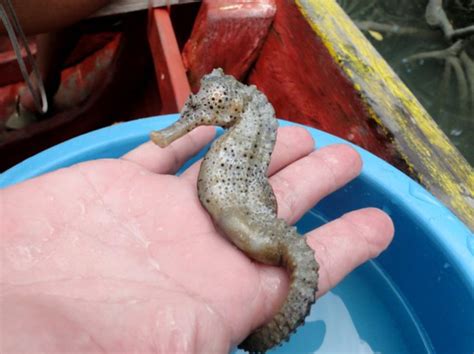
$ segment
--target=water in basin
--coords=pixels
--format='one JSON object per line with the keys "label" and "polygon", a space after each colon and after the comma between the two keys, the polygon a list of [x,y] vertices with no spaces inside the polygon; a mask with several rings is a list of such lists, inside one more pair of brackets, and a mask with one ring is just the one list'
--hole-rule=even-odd
{"label": "water in basin", "polygon": [[[370,261],[349,274],[337,287],[319,299],[313,306],[304,326],[300,328],[291,338],[289,342],[269,352],[277,354],[290,353],[351,353],[355,354],[390,353],[433,353],[429,340],[396,287],[375,261]],[[302,218],[297,225],[300,232],[305,233],[325,223],[327,218],[314,208]],[[234,354],[242,354],[245,352],[237,349]]]}

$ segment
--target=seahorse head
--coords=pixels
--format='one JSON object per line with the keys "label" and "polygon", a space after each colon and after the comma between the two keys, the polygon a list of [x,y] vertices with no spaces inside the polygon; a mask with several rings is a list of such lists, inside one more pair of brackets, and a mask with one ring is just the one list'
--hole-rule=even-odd
{"label": "seahorse head", "polygon": [[240,94],[241,84],[232,77],[224,74],[222,69],[215,69],[210,73],[202,78],[200,90],[195,94],[190,96],[186,102],[181,114],[183,118],[192,120],[197,125],[216,125],[226,127],[233,125],[239,119],[241,114],[245,108],[245,95]]}

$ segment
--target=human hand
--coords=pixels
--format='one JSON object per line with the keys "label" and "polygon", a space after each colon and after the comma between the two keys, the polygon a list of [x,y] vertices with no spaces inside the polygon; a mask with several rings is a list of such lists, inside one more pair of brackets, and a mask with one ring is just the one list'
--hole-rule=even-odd
{"label": "human hand", "polygon": [[[0,191],[2,251],[0,277],[2,283],[0,347],[2,352],[158,352],[169,353],[186,352],[225,353],[276,313],[287,292],[288,278],[282,269],[254,263],[216,231],[207,213],[197,198],[196,180],[199,167],[196,163],[179,177],[173,175],[181,165],[213,138],[214,128],[200,127],[163,150],[148,142],[119,159],[89,161],[36,178]],[[277,197],[279,217],[293,224],[318,201],[359,174],[361,166],[360,157],[351,147],[336,144],[313,152],[313,141],[305,130],[293,127],[279,129],[277,142],[269,170],[271,184]],[[320,266],[319,297],[333,287],[356,266],[377,255],[387,247],[393,235],[393,224],[382,211],[370,208],[352,212],[307,234],[309,245],[314,248]]]}

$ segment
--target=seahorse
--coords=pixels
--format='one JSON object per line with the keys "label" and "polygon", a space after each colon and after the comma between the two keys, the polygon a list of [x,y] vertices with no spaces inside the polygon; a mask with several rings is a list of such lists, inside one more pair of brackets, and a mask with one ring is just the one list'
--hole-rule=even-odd
{"label": "seahorse", "polygon": [[277,206],[276,199],[267,177],[267,171],[275,143],[278,124],[273,108],[264,94],[254,86],[244,85],[231,76],[225,75],[221,69],[216,69],[202,78],[200,91],[196,95],[191,94],[185,103],[179,119],[170,127],[151,133],[151,140],[163,148],[199,125],[214,125],[229,129],[214,142],[204,157],[201,165],[197,183],[199,199],[214,221],[234,245],[255,261],[274,266],[282,266],[288,271],[290,278],[289,292],[285,301],[277,314],[267,323],[255,330],[238,347],[253,353],[262,353],[286,340],[302,324],[315,300],[318,282],[318,267],[313,250],[308,246],[305,238],[297,233],[296,229],[277,217]]}

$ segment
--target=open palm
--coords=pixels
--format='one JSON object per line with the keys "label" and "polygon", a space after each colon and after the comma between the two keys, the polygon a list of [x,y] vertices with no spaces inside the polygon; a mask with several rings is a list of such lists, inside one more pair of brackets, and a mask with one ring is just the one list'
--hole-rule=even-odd
{"label": "open palm", "polygon": [[[195,164],[179,177],[173,175],[181,165],[214,137],[214,129],[203,126],[163,150],[147,142],[120,159],[90,161],[48,174],[0,191],[1,221],[1,343],[2,351],[47,352],[187,352],[224,353],[276,313],[286,294],[288,283],[287,275],[280,269],[254,263],[226,240],[216,229],[197,198],[196,181],[199,165]],[[270,180],[278,201],[279,216],[293,224],[320,199],[358,175],[361,165],[359,155],[349,146],[337,145],[313,151],[313,142],[309,134],[301,128],[280,128],[270,168]],[[308,234],[308,242],[314,249],[321,267],[318,297],[334,286],[355,267],[385,249],[393,236],[393,224],[384,213],[375,209],[365,209],[350,213]]]}

